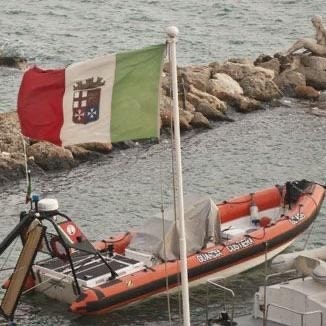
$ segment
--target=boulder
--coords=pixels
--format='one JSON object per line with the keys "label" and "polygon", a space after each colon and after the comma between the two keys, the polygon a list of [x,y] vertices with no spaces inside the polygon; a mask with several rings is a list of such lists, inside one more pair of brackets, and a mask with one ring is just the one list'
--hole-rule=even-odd
{"label": "boulder", "polygon": [[311,86],[318,90],[325,90],[326,88],[326,71],[317,70],[313,68],[300,66],[297,70],[302,74],[305,76],[307,86]]}
{"label": "boulder", "polygon": [[217,121],[232,121],[234,120],[230,118],[220,111],[209,105],[204,102],[205,103],[200,103],[196,111],[202,113],[207,119]]}
{"label": "boulder", "polygon": [[27,156],[33,156],[35,163],[45,170],[56,170],[69,169],[77,165],[77,163],[74,159],[72,153],[67,149],[45,142],[39,142],[30,146],[27,150]]}
{"label": "boulder", "polygon": [[[195,108],[201,103],[202,99],[198,96],[192,93],[193,92],[188,92],[187,95],[187,101],[189,101]],[[208,101],[207,103],[209,104]]]}
{"label": "boulder", "polygon": [[208,81],[211,77],[211,69],[207,66],[191,66],[187,67],[179,68],[178,73],[179,76],[184,80],[186,87],[189,87],[189,85],[193,85],[195,87],[199,90],[206,92],[207,84]]}
{"label": "boulder", "polygon": [[22,57],[16,56],[0,56],[0,66],[11,67],[9,68],[25,69],[27,66],[27,59]]}
{"label": "boulder", "polygon": [[269,55],[262,54],[258,56],[254,62],[254,64],[255,66],[260,64],[263,63],[269,62],[269,61],[273,59],[274,58]]}
{"label": "boulder", "polygon": [[260,101],[243,96],[240,96],[236,106],[237,111],[243,113],[247,113],[258,110],[263,110],[264,108]]}
{"label": "boulder", "polygon": [[255,66],[251,64],[243,64],[227,62],[222,65],[217,65],[213,64],[211,65],[212,71],[212,75],[216,74],[217,73],[224,73],[228,75],[234,79],[235,80],[239,82],[244,78],[248,76],[263,75],[268,79],[273,79],[274,77],[274,71],[260,67]]}
{"label": "boulder", "polygon": [[171,126],[172,117],[172,113],[171,110],[165,109],[161,110],[160,110],[161,128],[170,128]]}
{"label": "boulder", "polygon": [[300,58],[300,63],[305,67],[309,67],[317,70],[324,71],[326,70],[326,58],[322,57],[309,55],[310,56],[302,55]]}
{"label": "boulder", "polygon": [[21,133],[18,118],[17,112],[13,112],[1,113],[0,116],[0,152],[7,152],[12,153],[17,152],[24,153],[23,140]]}
{"label": "boulder", "polygon": [[5,183],[9,181],[16,180],[25,176],[25,165],[23,157],[19,159],[12,157],[4,157],[0,156],[0,185]]}
{"label": "boulder", "polygon": [[290,70],[285,70],[278,76],[274,79],[274,81],[279,88],[283,93],[283,94],[287,96],[294,97],[296,96],[296,93],[295,88],[299,86],[306,86],[306,80],[304,75],[296,71]]}
{"label": "boulder", "polygon": [[273,70],[275,76],[279,75],[281,67],[279,60],[275,58],[273,58],[268,61],[263,62],[255,63],[255,65],[266,69]]}
{"label": "boulder", "polygon": [[256,110],[260,110],[264,108],[260,102],[254,99],[251,99],[247,97],[240,95],[234,95],[226,93],[222,94],[221,95],[222,99],[235,108],[237,112],[248,113]]}
{"label": "boulder", "polygon": [[251,59],[247,58],[229,58],[226,62],[236,63],[245,64],[250,64],[252,65],[253,63]]}
{"label": "boulder", "polygon": [[[191,113],[195,112],[195,108],[193,104],[191,103],[186,99],[187,93],[184,95],[183,93],[179,93],[179,98],[178,96],[179,103],[179,107],[186,111],[191,112]],[[172,106],[172,102],[168,105]]]}
{"label": "boulder", "polygon": [[295,89],[296,97],[300,98],[307,99],[315,100],[319,98],[320,92],[314,89],[313,87],[309,86],[297,86]]}
{"label": "boulder", "polygon": [[170,110],[170,109],[172,106],[171,98],[169,96],[165,95],[161,95],[160,98],[160,108],[161,112],[163,110]]}
{"label": "boulder", "polygon": [[279,98],[283,95],[277,86],[270,78],[266,77],[266,74],[257,73],[252,75],[248,75],[240,81],[240,86],[243,88],[245,96],[261,101],[270,101],[275,98]]}
{"label": "boulder", "polygon": [[99,158],[101,156],[99,152],[97,152],[91,151],[81,146],[75,145],[71,145],[73,146],[67,146],[66,149],[67,149],[71,152],[74,159],[80,162],[87,162],[87,161]]}
{"label": "boulder", "polygon": [[196,128],[210,128],[210,126],[209,122],[207,118],[203,116],[203,114],[199,112],[195,112],[194,115],[194,116],[191,122],[191,125]]}
{"label": "boulder", "polygon": [[189,90],[187,94],[187,100],[191,103],[197,108],[200,103],[204,102],[209,105],[213,106],[216,109],[222,112],[226,112],[227,108],[226,104],[222,101],[216,97],[212,95],[205,92],[203,92],[197,89],[192,85],[190,85]]}
{"label": "boulder", "polygon": [[106,154],[110,153],[112,150],[112,144],[110,143],[102,143],[94,142],[92,143],[88,143],[78,144],[78,146],[90,151]]}
{"label": "boulder", "polygon": [[191,125],[190,123],[192,120],[194,115],[195,114],[190,112],[179,108],[179,114],[180,130],[184,131],[185,130],[191,129]]}
{"label": "boulder", "polygon": [[[182,109],[179,109],[180,131],[181,130],[187,130],[191,128],[190,122],[192,121],[193,117],[193,113],[191,113]],[[173,121],[172,115],[172,111],[170,110],[161,110],[160,114],[161,118],[161,127],[164,128],[171,128],[171,125]]]}
{"label": "boulder", "polygon": [[234,94],[242,95],[243,94],[243,90],[239,84],[238,82],[233,79],[228,75],[223,73],[217,73],[213,75],[213,79],[210,79],[207,86],[208,92],[218,98],[220,98],[219,93],[223,93]]}
{"label": "boulder", "polygon": [[168,96],[169,96],[171,92],[171,87],[169,77],[170,76],[165,73],[164,72],[162,78],[161,76],[161,80],[162,94]]}
{"label": "boulder", "polygon": [[194,113],[195,112],[195,108],[194,105],[193,105],[187,100],[186,99],[184,104],[182,99],[181,101],[180,99],[179,104],[179,106],[183,108],[182,109],[191,113]]}
{"label": "boulder", "polygon": [[[169,96],[163,95],[161,95],[160,100],[160,111],[167,111],[172,110],[172,106],[173,106],[172,100]],[[179,99],[179,107],[183,109],[192,113],[195,111],[195,108],[193,104],[191,103],[186,99],[184,99],[183,94],[179,94],[178,101]]]}

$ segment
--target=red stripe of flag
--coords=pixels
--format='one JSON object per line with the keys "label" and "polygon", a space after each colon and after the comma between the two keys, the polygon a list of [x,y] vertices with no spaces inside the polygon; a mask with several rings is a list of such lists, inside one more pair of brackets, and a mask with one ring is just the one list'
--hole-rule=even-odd
{"label": "red stripe of flag", "polygon": [[22,133],[27,137],[37,140],[45,140],[61,146],[60,131],[63,124],[63,98],[65,90],[65,69],[51,70],[44,70],[34,67],[25,72],[23,77],[18,96],[18,102],[17,107]]}

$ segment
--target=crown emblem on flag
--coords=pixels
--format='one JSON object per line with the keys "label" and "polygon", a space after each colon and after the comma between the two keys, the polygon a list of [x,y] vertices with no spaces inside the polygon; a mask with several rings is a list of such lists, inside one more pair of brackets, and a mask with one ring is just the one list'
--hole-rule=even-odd
{"label": "crown emblem on flag", "polygon": [[73,86],[73,114],[72,119],[74,123],[79,124],[87,124],[91,122],[97,121],[99,118],[101,88],[105,83],[102,77],[93,78],[95,77],[80,81],[76,81]]}

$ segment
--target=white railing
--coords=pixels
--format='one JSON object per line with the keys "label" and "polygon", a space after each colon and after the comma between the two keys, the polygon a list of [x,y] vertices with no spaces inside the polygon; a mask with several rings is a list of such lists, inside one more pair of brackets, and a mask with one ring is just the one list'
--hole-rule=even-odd
{"label": "white railing", "polygon": [[208,326],[208,317],[209,297],[209,290],[210,286],[212,286],[230,294],[231,294],[232,298],[232,307],[231,314],[230,325],[233,325],[234,311],[234,303],[235,295],[234,291],[228,288],[217,283],[219,281],[223,280],[223,278],[218,278],[216,279],[209,280],[207,281],[206,296],[206,326]]}
{"label": "white railing", "polygon": [[321,311],[320,311],[300,312],[286,307],[271,303],[270,302],[267,306],[266,313],[266,319],[268,318],[268,314],[269,310],[270,307],[279,308],[277,309],[285,310],[289,312],[291,312],[295,314],[300,315],[301,319],[301,326],[304,326],[303,321],[304,323],[304,316],[308,316],[318,314],[320,315],[320,326],[324,325],[323,324],[323,315]]}

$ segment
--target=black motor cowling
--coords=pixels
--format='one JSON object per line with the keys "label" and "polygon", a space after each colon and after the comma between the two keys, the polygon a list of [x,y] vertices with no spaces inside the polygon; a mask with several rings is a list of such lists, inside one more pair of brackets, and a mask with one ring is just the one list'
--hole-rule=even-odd
{"label": "black motor cowling", "polygon": [[289,204],[297,202],[299,198],[307,189],[311,184],[311,182],[304,179],[303,180],[290,182],[286,182],[285,186],[286,188],[285,196],[284,200],[285,204]]}

